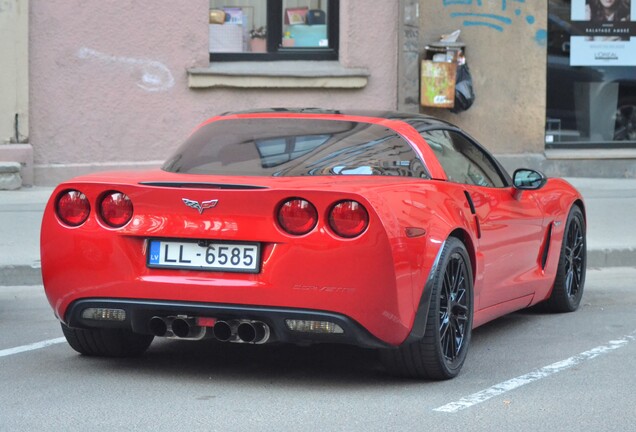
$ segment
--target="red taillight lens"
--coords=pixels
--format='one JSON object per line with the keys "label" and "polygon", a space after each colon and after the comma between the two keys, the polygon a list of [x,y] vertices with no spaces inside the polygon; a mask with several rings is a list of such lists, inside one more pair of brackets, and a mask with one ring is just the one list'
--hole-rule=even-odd
{"label": "red taillight lens", "polygon": [[369,220],[368,212],[359,202],[347,200],[339,202],[333,206],[329,214],[329,224],[332,230],[341,237],[350,238],[358,236],[364,232],[368,226]]}
{"label": "red taillight lens", "polygon": [[87,219],[90,213],[90,205],[86,196],[78,190],[69,190],[64,192],[58,197],[56,205],[56,213],[60,220],[67,225],[72,226],[78,226],[84,223]]}
{"label": "red taillight lens", "polygon": [[129,197],[123,193],[114,191],[105,194],[100,203],[100,215],[103,221],[108,225],[116,228],[121,227],[128,223],[132,217],[133,213],[133,206]]}
{"label": "red taillight lens", "polygon": [[287,232],[294,235],[304,235],[311,231],[316,225],[318,218],[317,210],[310,202],[298,198],[294,198],[283,203],[280,207],[278,213],[278,221],[280,226]]}

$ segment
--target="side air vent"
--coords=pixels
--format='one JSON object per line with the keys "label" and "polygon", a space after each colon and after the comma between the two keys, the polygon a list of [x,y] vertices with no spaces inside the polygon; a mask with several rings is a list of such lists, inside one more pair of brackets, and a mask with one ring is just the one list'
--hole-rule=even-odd
{"label": "side air vent", "polygon": [[480,225],[479,220],[476,214],[476,210],[472,199],[468,191],[464,191],[465,196],[470,208],[471,212],[474,217],[475,223],[475,231],[476,229],[477,238],[481,238],[481,229]]}
{"label": "side air vent", "polygon": [[546,265],[551,241],[551,237],[553,224],[552,222],[548,227],[546,238],[544,243],[543,250],[541,258],[541,268],[544,269]]}
{"label": "side air vent", "polygon": [[195,182],[178,182],[148,181],[138,183],[141,185],[155,187],[162,187],[198,189],[218,189],[241,190],[249,190],[268,189],[267,187],[263,186],[236,184],[223,184],[217,183]]}
{"label": "side air vent", "polygon": [[465,196],[470,207],[471,211],[471,212],[474,216],[476,214],[476,210],[475,209],[474,204],[470,195],[468,192],[469,191],[464,191]]}

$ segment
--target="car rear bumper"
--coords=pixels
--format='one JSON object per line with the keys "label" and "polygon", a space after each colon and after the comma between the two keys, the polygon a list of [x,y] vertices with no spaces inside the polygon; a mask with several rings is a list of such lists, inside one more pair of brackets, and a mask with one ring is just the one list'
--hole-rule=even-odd
{"label": "car rear bumper", "polygon": [[[73,302],[68,309],[64,322],[71,327],[84,328],[127,328],[136,333],[153,334],[150,323],[153,317],[176,317],[209,318],[226,321],[241,320],[257,321],[267,324],[271,333],[270,342],[292,343],[296,344],[339,343],[353,345],[366,348],[390,348],[391,346],[370,334],[365,328],[354,320],[341,314],[319,311],[299,309],[185,302],[137,300],[133,299],[83,299]],[[342,329],[343,333],[312,333],[290,330],[285,320],[299,320],[329,322],[337,325]],[[118,309],[125,311],[125,318],[120,321],[111,321],[87,319],[82,316],[83,312],[90,308]]]}

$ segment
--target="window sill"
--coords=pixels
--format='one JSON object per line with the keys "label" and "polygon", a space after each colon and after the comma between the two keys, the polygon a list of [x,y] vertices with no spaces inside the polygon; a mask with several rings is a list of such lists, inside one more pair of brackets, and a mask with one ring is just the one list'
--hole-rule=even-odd
{"label": "window sill", "polygon": [[602,149],[549,149],[545,151],[546,159],[551,160],[583,160],[620,159],[636,159],[636,149],[624,148],[625,149],[618,148],[614,149],[610,148],[606,148]]}
{"label": "window sill", "polygon": [[193,68],[188,70],[188,83],[190,88],[196,89],[224,87],[239,88],[339,88],[358,89],[366,86],[370,74],[368,70],[363,68],[346,68],[336,61],[288,61],[246,62],[227,62],[212,63],[206,68]]}

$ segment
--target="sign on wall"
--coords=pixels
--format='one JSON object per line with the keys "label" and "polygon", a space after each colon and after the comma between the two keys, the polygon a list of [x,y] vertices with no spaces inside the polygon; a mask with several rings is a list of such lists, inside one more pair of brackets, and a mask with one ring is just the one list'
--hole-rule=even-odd
{"label": "sign on wall", "polygon": [[636,7],[631,7],[632,0],[572,0],[571,7],[571,18],[573,29],[570,44],[570,65],[575,66],[636,66]]}

